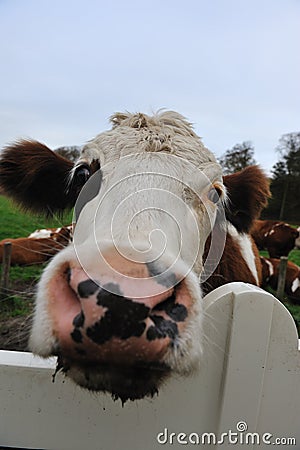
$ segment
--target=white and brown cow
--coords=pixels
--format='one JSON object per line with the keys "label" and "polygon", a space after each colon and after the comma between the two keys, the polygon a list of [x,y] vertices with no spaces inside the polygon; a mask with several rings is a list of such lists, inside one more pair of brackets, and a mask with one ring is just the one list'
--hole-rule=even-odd
{"label": "white and brown cow", "polygon": [[[199,366],[202,358],[202,294],[233,279],[259,284],[261,277],[261,265],[254,245],[248,233],[254,219],[258,217],[269,196],[268,181],[256,165],[223,179],[221,169],[212,153],[206,149],[185,118],[174,112],[162,112],[152,117],[142,114],[115,114],[112,118],[112,129],[99,135],[85,146],[75,166],[37,142],[23,141],[5,148],[0,161],[0,183],[5,193],[27,208],[35,211],[58,212],[73,206],[81,190],[75,209],[77,220],[73,243],[54,257],[44,272],[38,286],[35,315],[30,340],[30,350],[44,357],[57,354],[59,368],[80,385],[92,390],[107,391],[123,400],[141,398],[155,393],[163,380],[171,374],[189,374]],[[207,274],[203,278],[203,264]]]}
{"label": "white and brown cow", "polygon": [[0,241],[0,264],[3,260],[4,248],[5,243],[10,242],[11,244],[11,265],[27,265],[40,264],[45,262],[60,251],[60,250],[68,245],[72,238],[71,226],[66,227],[61,227],[57,229],[49,230],[37,230],[43,233],[35,233],[35,236],[44,236],[42,237],[35,237],[31,236],[24,238],[7,238]]}
{"label": "white and brown cow", "polygon": [[[285,286],[284,291],[288,297],[293,303],[300,304],[300,268],[296,264],[289,260],[287,263]],[[262,287],[270,286],[273,290],[277,289],[279,274],[280,259],[273,258],[269,258],[261,257],[262,265]]]}
{"label": "white and brown cow", "polygon": [[255,242],[259,249],[265,249],[268,251],[270,258],[279,258],[282,256],[288,256],[289,252],[296,246],[296,241],[299,236],[299,231],[283,221],[263,220],[255,220],[251,229],[251,234]]}
{"label": "white and brown cow", "polygon": [[69,226],[65,226],[56,228],[49,228],[37,229],[29,234],[27,238],[36,238],[40,239],[45,238],[52,238],[56,240],[58,235],[66,230],[68,230],[68,240],[71,241],[72,237],[72,225],[67,225]]}

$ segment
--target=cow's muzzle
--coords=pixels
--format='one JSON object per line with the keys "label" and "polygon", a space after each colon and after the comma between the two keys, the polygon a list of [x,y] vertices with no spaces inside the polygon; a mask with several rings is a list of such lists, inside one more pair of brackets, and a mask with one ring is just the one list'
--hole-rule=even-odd
{"label": "cow's muzzle", "polygon": [[66,263],[48,283],[48,291],[50,300],[49,309],[57,342],[58,365],[79,384],[93,390],[109,391],[123,400],[127,398],[140,398],[146,395],[153,395],[159,383],[170,370],[164,361],[167,353],[177,348],[181,333],[185,330],[192,303],[192,299],[184,279],[174,270],[163,270],[155,262],[147,263],[133,262],[116,253],[111,252],[106,255],[106,264],[101,264],[89,271],[85,270],[76,263]]}

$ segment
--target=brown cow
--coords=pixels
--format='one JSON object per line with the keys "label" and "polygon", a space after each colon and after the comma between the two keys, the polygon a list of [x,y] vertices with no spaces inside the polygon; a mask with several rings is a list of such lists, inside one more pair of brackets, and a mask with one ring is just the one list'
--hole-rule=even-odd
{"label": "brown cow", "polygon": [[[287,262],[287,267],[285,285],[285,292],[291,301],[300,304],[300,269],[297,265],[290,261]],[[280,259],[261,257],[262,267],[262,273],[263,277],[262,282],[262,287],[270,286],[273,290],[277,290],[279,271]]]}
{"label": "brown cow", "polygon": [[259,249],[265,249],[268,251],[270,258],[279,258],[282,256],[288,256],[289,252],[296,246],[296,240],[299,236],[299,231],[292,227],[288,224],[280,221],[262,220],[255,220],[255,221],[251,230],[251,234],[255,242]]}
{"label": "brown cow", "polygon": [[5,242],[11,242],[12,246],[11,259],[11,265],[26,265],[39,264],[45,262],[69,244],[71,235],[71,231],[69,227],[63,227],[52,233],[50,238],[27,238],[5,239],[0,242],[0,263],[2,263],[3,257],[3,250]]}
{"label": "brown cow", "polygon": [[[112,118],[112,129],[99,135],[84,147],[79,160],[74,167],[37,142],[21,142],[5,149],[0,160],[0,183],[5,192],[27,208],[36,211],[61,211],[75,203],[79,190],[90,176],[79,197],[80,207],[76,209],[77,220],[73,242],[54,257],[43,273],[38,287],[34,320],[30,340],[30,350],[44,357],[58,355],[58,367],[78,384],[93,391],[107,391],[124,401],[153,395],[164,380],[172,374],[186,375],[194,372],[202,361],[203,321],[202,303],[203,293],[229,281],[238,280],[260,284],[261,264],[249,233],[252,223],[266,204],[269,192],[267,179],[258,167],[252,167],[223,179],[221,169],[212,153],[206,149],[188,121],[176,112],[165,111],[150,117],[144,114],[115,114]],[[212,270],[220,263],[214,274],[208,270],[205,279],[202,275],[208,266],[207,261],[212,264]],[[210,235],[211,247],[206,243]],[[225,246],[223,256],[219,254]]]}

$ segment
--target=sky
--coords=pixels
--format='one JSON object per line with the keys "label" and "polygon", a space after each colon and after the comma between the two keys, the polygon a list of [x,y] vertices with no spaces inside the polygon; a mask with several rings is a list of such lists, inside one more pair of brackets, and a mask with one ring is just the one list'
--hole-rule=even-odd
{"label": "sky", "polygon": [[279,157],[275,149],[282,134],[300,130],[300,0],[150,0],[146,2],[130,0],[123,1],[81,0],[0,0],[0,148],[21,137],[37,139],[53,149],[63,145],[81,145],[109,127],[109,116],[116,111],[144,112],[149,114],[161,108],[176,110],[189,119],[207,147],[218,157],[238,143],[251,140],[255,149],[255,159],[268,173]]}

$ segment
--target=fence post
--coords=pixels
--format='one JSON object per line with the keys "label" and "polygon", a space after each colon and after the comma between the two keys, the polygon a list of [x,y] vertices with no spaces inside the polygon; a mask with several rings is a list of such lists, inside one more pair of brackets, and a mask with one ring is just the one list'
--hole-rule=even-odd
{"label": "fence post", "polygon": [[280,259],[279,269],[278,280],[276,296],[278,299],[283,300],[284,294],[285,284],[287,267],[288,257],[284,256],[283,255]]}
{"label": "fence post", "polygon": [[2,274],[0,282],[0,297],[3,297],[2,298],[7,296],[7,292],[9,281],[9,275],[11,260],[12,245],[11,242],[5,242],[3,246],[3,255],[2,270]]}

